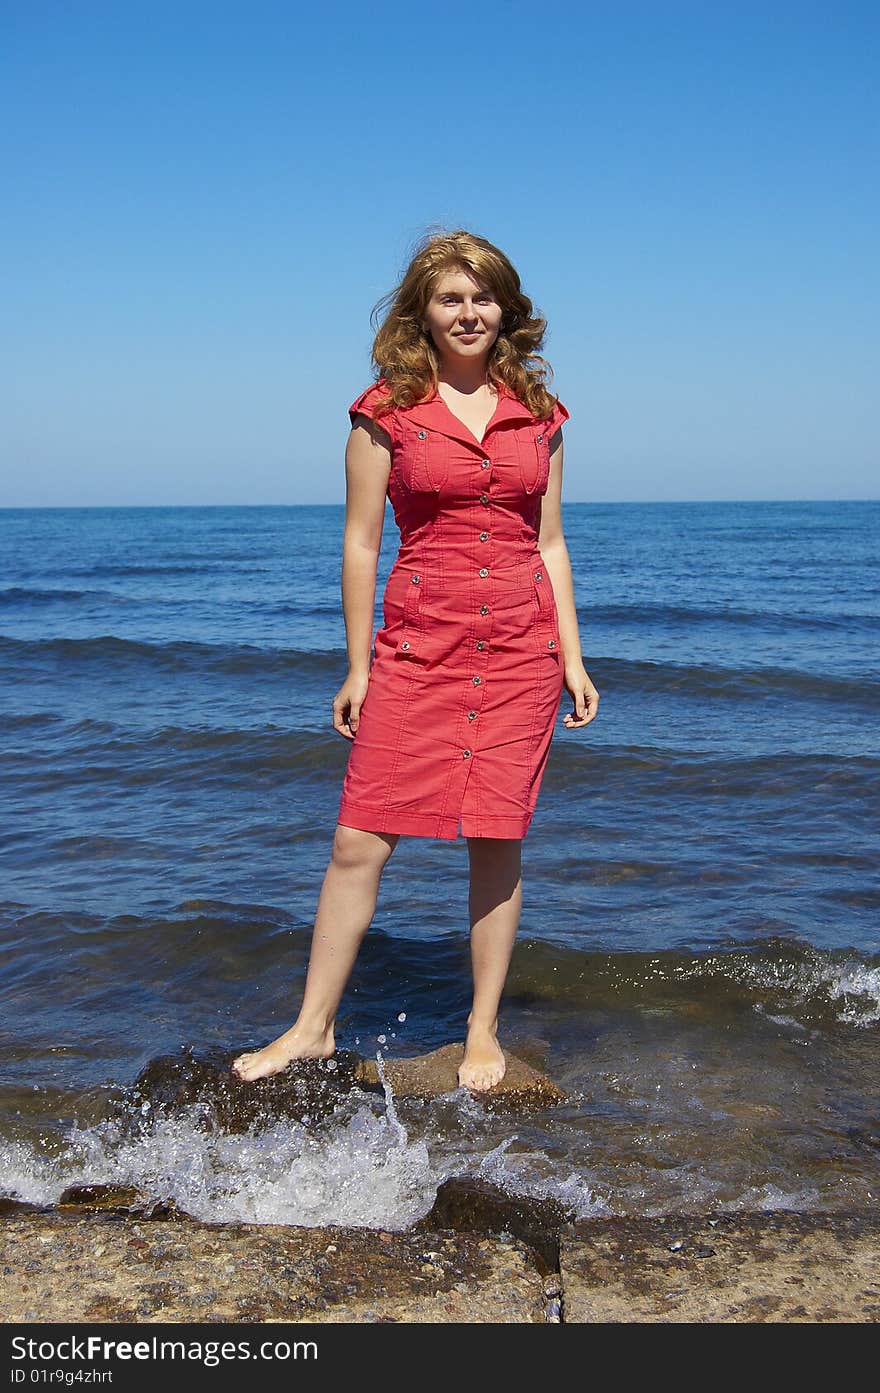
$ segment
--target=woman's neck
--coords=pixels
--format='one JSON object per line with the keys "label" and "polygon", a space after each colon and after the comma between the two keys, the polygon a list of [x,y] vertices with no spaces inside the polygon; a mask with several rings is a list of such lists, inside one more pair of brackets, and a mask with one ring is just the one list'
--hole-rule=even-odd
{"label": "woman's neck", "polygon": [[462,371],[461,367],[457,365],[452,371],[441,367],[438,371],[438,379],[439,383],[462,395],[474,395],[489,386],[486,372],[484,367],[477,368],[473,371]]}

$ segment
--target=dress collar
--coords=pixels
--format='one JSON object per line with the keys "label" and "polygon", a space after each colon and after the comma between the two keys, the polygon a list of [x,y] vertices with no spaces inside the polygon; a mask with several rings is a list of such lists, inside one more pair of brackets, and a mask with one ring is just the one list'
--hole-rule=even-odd
{"label": "dress collar", "polygon": [[457,440],[477,450],[482,451],[490,434],[498,427],[511,421],[535,423],[536,419],[528,408],[510,390],[504,383],[498,383],[498,398],[495,410],[487,425],[482,442],[478,440],[457,416],[453,413],[437,390],[427,401],[405,408],[398,408],[398,413],[413,423]]}

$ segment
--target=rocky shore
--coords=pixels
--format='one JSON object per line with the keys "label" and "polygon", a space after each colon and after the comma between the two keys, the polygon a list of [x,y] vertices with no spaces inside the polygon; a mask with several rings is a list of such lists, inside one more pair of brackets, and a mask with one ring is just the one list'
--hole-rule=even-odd
{"label": "rocky shore", "polygon": [[[302,1322],[327,1323],[874,1322],[880,1317],[880,1221],[875,1214],[721,1213],[700,1217],[608,1218],[574,1221],[556,1201],[514,1197],[482,1181],[464,1178],[442,1184],[430,1213],[404,1233],[334,1226],[313,1227],[203,1222],[131,1190],[102,1186],[68,1189],[51,1209],[0,1199],[0,1309],[6,1322]],[[375,1065],[351,1058],[328,1072],[316,1063],[252,1090],[230,1083],[227,1065],[169,1059],[151,1062],[136,1086],[156,1109],[209,1098],[216,1117],[231,1129],[246,1125],[255,1107],[330,1109],[340,1089],[381,1087]],[[460,1045],[414,1060],[387,1061],[382,1071],[398,1096],[425,1096],[454,1089]],[[553,1082],[511,1058],[505,1083],[486,1098],[487,1106],[550,1106],[564,1097]]]}
{"label": "rocky shore", "polygon": [[255,1322],[550,1323],[643,1322],[874,1322],[880,1315],[880,1226],[874,1217],[785,1213],[720,1215],[703,1218],[601,1219],[544,1231],[545,1244],[558,1241],[558,1265],[550,1267],[536,1246],[507,1232],[462,1232],[426,1221],[404,1233],[345,1228],[202,1223],[188,1218],[152,1218],[70,1204],[50,1212],[29,1212],[23,1207],[0,1217],[0,1304],[7,1322]]}

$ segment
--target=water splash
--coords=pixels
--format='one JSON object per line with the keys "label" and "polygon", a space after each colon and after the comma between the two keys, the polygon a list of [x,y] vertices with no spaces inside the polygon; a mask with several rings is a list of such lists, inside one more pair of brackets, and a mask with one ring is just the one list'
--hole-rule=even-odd
{"label": "water splash", "polygon": [[[826,955],[808,951],[801,961],[768,961],[764,959],[742,959],[730,964],[730,975],[743,985],[780,994],[808,1013],[830,1011],[838,1022],[864,1028],[880,1022],[880,968],[853,959],[831,959]],[[754,1006],[769,1015],[765,1006],[759,1002]]]}
{"label": "water splash", "polygon": [[769,1182],[761,1186],[749,1187],[734,1200],[718,1203],[716,1207],[719,1211],[732,1212],[743,1211],[747,1212],[783,1210],[808,1211],[818,1207],[820,1200],[819,1191],[813,1187],[797,1191],[786,1191]]}
{"label": "water splash", "polygon": [[548,1157],[540,1151],[510,1153],[510,1148],[519,1138],[514,1134],[504,1139],[483,1157],[477,1173],[480,1177],[502,1188],[509,1194],[531,1198],[556,1200],[578,1220],[614,1212],[607,1202],[593,1190],[590,1177],[573,1169],[565,1176],[557,1174],[548,1163]]}
{"label": "water splash", "polygon": [[331,1223],[348,1226],[405,1229],[429,1211],[444,1174],[438,1174],[424,1141],[411,1142],[392,1107],[378,1114],[362,1102],[352,1110],[339,1109],[330,1125],[314,1129],[289,1119],[253,1125],[247,1132],[231,1135],[207,1126],[204,1106],[182,1109],[174,1116],[159,1116],[151,1129],[132,1137],[118,1119],[72,1130],[56,1157],[43,1155],[27,1142],[5,1143],[0,1148],[4,1189],[15,1197],[42,1204],[55,1204],[68,1185],[130,1185],[151,1200],[173,1200],[188,1214],[205,1221],[291,1224],[313,1226]]}

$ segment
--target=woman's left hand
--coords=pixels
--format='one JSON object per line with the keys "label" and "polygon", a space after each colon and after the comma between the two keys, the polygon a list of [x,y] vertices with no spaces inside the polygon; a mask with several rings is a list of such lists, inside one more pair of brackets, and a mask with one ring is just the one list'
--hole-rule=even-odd
{"label": "woman's left hand", "polygon": [[591,722],[598,713],[599,694],[582,664],[567,666],[564,673],[564,684],[573,699],[574,707],[573,711],[563,716],[563,723],[570,729],[580,728]]}

